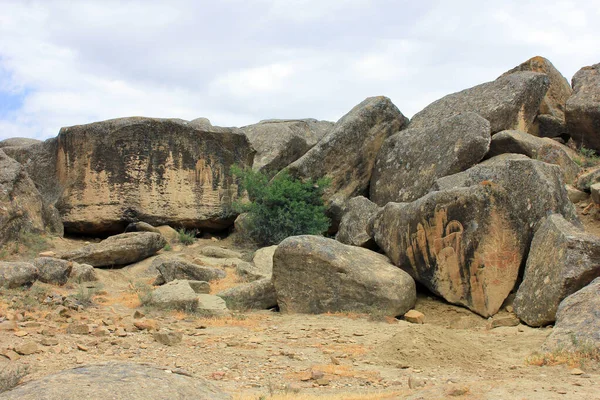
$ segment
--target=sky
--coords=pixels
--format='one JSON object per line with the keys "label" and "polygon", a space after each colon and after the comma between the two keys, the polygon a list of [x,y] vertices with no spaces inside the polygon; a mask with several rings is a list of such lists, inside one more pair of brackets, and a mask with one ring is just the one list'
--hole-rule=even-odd
{"label": "sky", "polygon": [[389,97],[407,118],[440,97],[491,80],[533,56],[541,55],[549,59],[568,80],[582,67],[600,62],[600,0],[570,1],[370,0],[283,0],[56,1],[0,0],[0,140],[11,137],[47,138],[56,136],[61,127],[127,116],[169,117],[189,120],[203,116],[220,126],[242,126],[273,118],[313,118],[335,121],[367,97],[381,95]]}

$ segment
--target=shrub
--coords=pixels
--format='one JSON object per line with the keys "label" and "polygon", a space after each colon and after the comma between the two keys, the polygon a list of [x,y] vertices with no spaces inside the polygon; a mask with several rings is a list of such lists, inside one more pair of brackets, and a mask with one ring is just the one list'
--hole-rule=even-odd
{"label": "shrub", "polygon": [[587,148],[582,145],[578,150],[578,156],[573,159],[580,167],[586,168],[595,166],[600,164],[600,158],[596,152],[592,149]]}
{"label": "shrub", "polygon": [[291,176],[284,170],[271,180],[263,173],[249,169],[243,170],[234,165],[232,172],[239,180],[240,187],[248,193],[249,202],[233,204],[239,212],[248,212],[248,236],[260,245],[266,245],[277,244],[289,236],[308,234],[321,234],[328,230],[330,221],[325,214],[325,208],[322,197],[325,189],[330,182],[326,179],[321,179],[315,182],[309,179],[304,181]]}
{"label": "shrub", "polygon": [[194,243],[197,232],[198,231],[194,230],[189,231],[183,228],[181,228],[177,230],[178,234],[178,238],[179,242],[187,246],[192,244]]}

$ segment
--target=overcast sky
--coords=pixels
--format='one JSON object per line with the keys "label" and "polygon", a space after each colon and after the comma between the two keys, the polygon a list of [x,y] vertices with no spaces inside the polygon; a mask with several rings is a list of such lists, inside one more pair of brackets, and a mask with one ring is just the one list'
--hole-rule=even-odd
{"label": "overcast sky", "polygon": [[536,55],[547,56],[569,81],[578,68],[600,62],[600,0],[568,1],[487,1],[447,0],[443,1],[363,0],[286,0],[52,1],[0,0],[0,139],[17,136],[41,139],[56,136],[60,127],[131,115],[192,119],[204,116],[219,126],[240,126],[271,118],[315,118],[335,121],[367,96],[387,95],[408,118],[441,96],[497,78],[501,73]]}

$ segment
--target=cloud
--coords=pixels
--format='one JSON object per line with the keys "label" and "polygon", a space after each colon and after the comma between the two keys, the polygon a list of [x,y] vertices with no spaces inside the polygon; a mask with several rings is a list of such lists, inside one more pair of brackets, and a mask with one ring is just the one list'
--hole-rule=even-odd
{"label": "cloud", "polygon": [[0,139],[13,136],[45,138],[56,135],[60,127],[131,115],[192,119],[202,116],[221,126],[241,126],[269,118],[314,118],[336,120],[367,96],[388,95],[407,117],[441,96],[496,78],[503,72],[534,55],[544,55],[569,79],[581,67],[597,62],[596,43],[599,36],[600,1],[579,2],[505,1],[492,4],[470,0],[413,2],[392,0],[253,0],[195,1],[191,0],[155,1],[34,1],[0,0]]}

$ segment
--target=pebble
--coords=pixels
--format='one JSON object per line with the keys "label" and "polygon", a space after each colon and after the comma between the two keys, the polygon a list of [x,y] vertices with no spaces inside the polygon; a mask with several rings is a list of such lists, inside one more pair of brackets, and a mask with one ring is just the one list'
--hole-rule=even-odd
{"label": "pebble", "polygon": [[404,319],[408,322],[416,324],[424,324],[425,319],[425,315],[422,313],[416,310],[413,309],[408,311],[408,312],[404,314]]}
{"label": "pebble", "polygon": [[30,355],[35,353],[39,351],[39,349],[37,343],[32,341],[30,341],[15,347],[15,352],[21,355]]}

